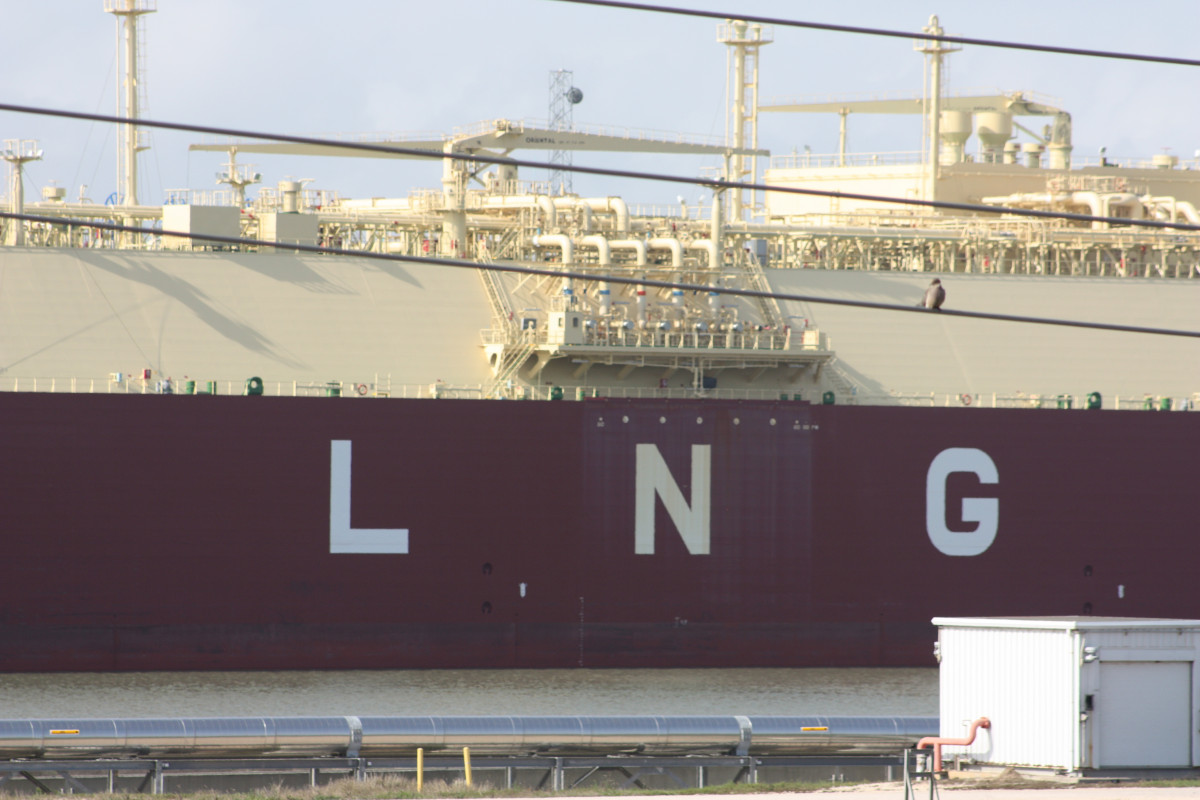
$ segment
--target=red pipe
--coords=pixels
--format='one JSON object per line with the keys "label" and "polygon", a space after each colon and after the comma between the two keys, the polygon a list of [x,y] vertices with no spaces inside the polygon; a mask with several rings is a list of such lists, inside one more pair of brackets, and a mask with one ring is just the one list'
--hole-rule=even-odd
{"label": "red pipe", "polygon": [[933,772],[938,773],[942,772],[942,754],[941,749],[943,745],[969,745],[973,743],[979,728],[990,728],[990,720],[984,716],[972,722],[967,737],[963,738],[923,737],[916,745],[917,750],[923,749],[930,745],[933,745]]}

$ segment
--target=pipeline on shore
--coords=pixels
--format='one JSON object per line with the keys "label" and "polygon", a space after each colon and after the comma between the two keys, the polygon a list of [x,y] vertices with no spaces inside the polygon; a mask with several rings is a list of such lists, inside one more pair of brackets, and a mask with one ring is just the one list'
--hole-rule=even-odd
{"label": "pipeline on shore", "polygon": [[229,757],[264,757],[279,756],[402,757],[415,755],[419,747],[429,755],[469,747],[472,752],[493,755],[786,755],[797,754],[846,755],[892,753],[914,746],[921,738],[939,734],[937,717],[783,716],[339,716],[328,717],[0,719],[0,758]]}

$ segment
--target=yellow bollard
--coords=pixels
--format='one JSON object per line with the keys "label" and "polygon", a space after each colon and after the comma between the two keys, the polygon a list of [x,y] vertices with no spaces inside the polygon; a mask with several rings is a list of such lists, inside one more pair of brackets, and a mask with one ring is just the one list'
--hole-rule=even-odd
{"label": "yellow bollard", "polygon": [[417,792],[421,792],[423,789],[423,757],[424,755],[423,748],[418,748],[416,752],[417,776]]}
{"label": "yellow bollard", "polygon": [[467,787],[472,787],[472,780],[470,756],[470,752],[469,747],[464,747],[463,752],[465,776],[465,783]]}

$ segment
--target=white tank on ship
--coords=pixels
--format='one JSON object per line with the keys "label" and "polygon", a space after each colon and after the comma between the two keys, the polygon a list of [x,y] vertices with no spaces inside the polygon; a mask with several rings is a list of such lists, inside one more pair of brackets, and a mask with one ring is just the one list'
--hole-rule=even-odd
{"label": "white tank on ship", "polygon": [[999,155],[1003,150],[1005,145],[1012,136],[1013,128],[1013,120],[1010,112],[986,111],[975,114],[975,124],[976,134],[980,142],[984,162],[995,163],[999,161]]}
{"label": "white tank on ship", "polygon": [[941,141],[941,162],[945,164],[961,163],[964,159],[965,145],[972,132],[973,116],[971,112],[955,110],[941,111],[939,129]]}

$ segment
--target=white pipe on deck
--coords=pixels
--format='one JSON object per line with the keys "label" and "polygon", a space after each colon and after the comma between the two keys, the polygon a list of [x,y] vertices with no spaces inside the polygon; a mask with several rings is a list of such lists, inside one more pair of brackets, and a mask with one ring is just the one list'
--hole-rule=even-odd
{"label": "white pipe on deck", "polygon": [[582,228],[584,232],[590,232],[592,224],[592,209],[588,201],[574,196],[569,196],[565,197],[554,197],[553,201],[556,211],[559,209],[572,209],[579,208],[583,210],[584,219]]}
{"label": "white pipe on deck", "polygon": [[544,225],[546,229],[551,230],[557,228],[557,215],[555,205],[551,197],[540,195],[535,198],[536,205],[542,210],[544,217]]}
{"label": "white pipe on deck", "polygon": [[[530,238],[534,247],[551,247],[556,246],[561,248],[563,269],[568,269],[573,263],[573,253],[574,245],[570,238],[561,234],[542,234]],[[565,303],[568,307],[574,304],[574,296],[573,283],[571,277],[563,277],[562,294]]]}
{"label": "white pipe on deck", "polygon": [[531,242],[534,247],[560,247],[562,255],[562,262],[564,266],[574,264],[573,257],[574,244],[568,236],[561,234],[540,234],[532,237]]}
{"label": "white pipe on deck", "polygon": [[610,249],[635,250],[635,262],[637,266],[642,267],[647,265],[647,248],[645,240],[635,239],[624,239],[620,240],[612,240],[608,242]]}
{"label": "white pipe on deck", "polygon": [[1192,224],[1200,224],[1200,214],[1192,202],[1180,200],[1173,196],[1148,196],[1141,199],[1146,204],[1152,205],[1157,209],[1168,209],[1168,216],[1167,221],[1176,222],[1181,215],[1188,222]]}
{"label": "white pipe on deck", "polygon": [[[1143,218],[1140,212],[1136,217],[1133,212],[1142,210],[1141,199],[1131,193],[1100,192],[1090,191],[1076,191],[1068,193],[1064,192],[1056,193],[1017,193],[1006,196],[983,197],[981,201],[986,204],[1000,205],[1051,206],[1055,204],[1066,205],[1086,206],[1090,215],[1107,217],[1112,216],[1113,207],[1131,207],[1130,219]],[[1105,229],[1109,227],[1109,222],[1093,221],[1091,227],[1095,229]]]}
{"label": "white pipe on deck", "polygon": [[601,281],[598,290],[599,312],[601,316],[606,317],[610,315],[612,310],[610,285],[608,281]]}
{"label": "white pipe on deck", "polygon": [[708,255],[707,267],[714,269],[718,266],[717,243],[709,239],[693,239],[686,244],[686,249],[693,250],[704,250]]}
{"label": "white pipe on deck", "polygon": [[598,262],[600,266],[611,266],[610,242],[603,236],[594,234],[586,236],[580,238],[579,242],[580,246],[588,246],[595,247],[598,252]]}
{"label": "white pipe on deck", "polygon": [[683,265],[683,249],[679,240],[674,238],[661,237],[649,239],[647,245],[649,249],[665,249],[670,251],[672,256],[672,267],[681,268]]}
{"label": "white pipe on deck", "polygon": [[[1139,199],[1136,195],[1129,193],[1100,193],[1092,191],[1076,191],[1071,194],[1072,202],[1088,206],[1091,214],[1095,216],[1111,216],[1112,206],[1131,206],[1136,205],[1139,210],[1141,207]],[[1109,222],[1093,221],[1091,225],[1092,229],[1106,229],[1110,227]]]}
{"label": "white pipe on deck", "polygon": [[624,235],[628,235],[630,218],[628,207],[623,199],[619,197],[608,197],[604,198],[591,198],[583,200],[591,211],[602,213],[614,213],[616,222],[616,233]]}
{"label": "white pipe on deck", "polygon": [[1065,192],[1053,193],[1042,192],[1032,193],[1017,193],[1004,196],[993,196],[981,198],[982,204],[997,205],[1037,204],[1044,205],[1050,205],[1056,203],[1064,204],[1071,201],[1071,195]]}

